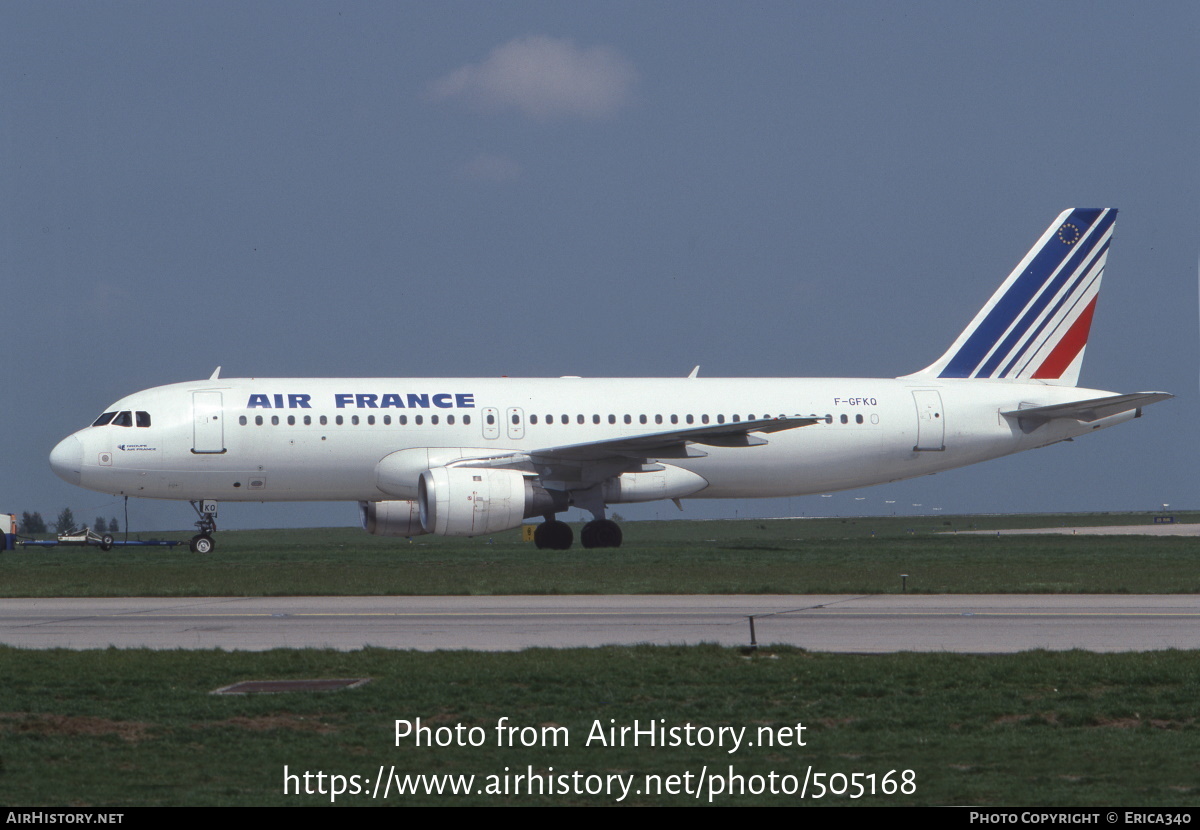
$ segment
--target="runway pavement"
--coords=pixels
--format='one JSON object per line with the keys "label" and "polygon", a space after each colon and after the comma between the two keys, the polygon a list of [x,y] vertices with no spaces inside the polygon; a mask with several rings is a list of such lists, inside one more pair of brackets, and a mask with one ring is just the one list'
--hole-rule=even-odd
{"label": "runway pavement", "polygon": [[905,651],[977,653],[1005,653],[1036,649],[1083,649],[1101,652],[1200,648],[1200,597],[1193,595],[889,595],[770,596],[350,597],[250,598],[0,599],[0,643],[29,648],[119,648],[256,650],[311,647],[351,650],[367,646],[423,650],[450,649],[507,650],[607,645],[716,643],[735,647],[751,644],[751,618],[757,644],[786,644],[824,652],[871,653]]}
{"label": "runway pavement", "polygon": [[1104,536],[1125,535],[1174,536],[1200,536],[1200,524],[1165,523],[1142,525],[1091,526],[1050,527],[1046,528],[953,531],[957,533],[967,535],[987,535],[991,536],[1004,535],[1099,535]]}

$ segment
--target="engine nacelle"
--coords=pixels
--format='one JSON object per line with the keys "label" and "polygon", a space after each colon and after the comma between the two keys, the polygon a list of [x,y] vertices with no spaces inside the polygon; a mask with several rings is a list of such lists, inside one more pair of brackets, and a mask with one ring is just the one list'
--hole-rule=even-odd
{"label": "engine nacelle", "polygon": [[481,458],[508,454],[512,451],[493,448],[449,447],[421,447],[395,451],[382,459],[375,467],[376,485],[385,494],[400,499],[417,499],[420,476],[428,469],[440,467],[465,458]]}
{"label": "engine nacelle", "polygon": [[416,501],[400,501],[359,502],[361,524],[364,530],[373,535],[395,537],[410,537],[426,533],[420,521],[420,510]]}
{"label": "engine nacelle", "polygon": [[662,465],[661,470],[625,473],[603,483],[602,492],[605,502],[609,504],[640,502],[687,497],[699,492],[708,486],[708,481],[698,474],[682,468],[670,465]]}
{"label": "engine nacelle", "polygon": [[436,467],[421,474],[418,491],[421,524],[428,533],[453,536],[474,536],[511,529],[519,526],[525,518],[565,510],[568,502],[566,493],[547,491],[536,479],[514,470],[461,467]]}

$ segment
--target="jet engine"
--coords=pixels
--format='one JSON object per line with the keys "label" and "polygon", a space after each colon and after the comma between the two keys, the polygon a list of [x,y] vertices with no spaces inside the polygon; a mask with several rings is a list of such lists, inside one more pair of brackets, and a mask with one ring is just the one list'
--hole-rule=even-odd
{"label": "jet engine", "polygon": [[420,519],[420,511],[416,502],[407,500],[395,500],[397,501],[359,502],[361,524],[364,530],[373,535],[395,537],[406,537],[422,535],[426,532],[422,526]]}
{"label": "jet engine", "polygon": [[516,528],[526,518],[565,510],[568,505],[567,493],[547,490],[534,478],[514,470],[461,467],[437,467],[425,471],[421,476],[418,487],[418,500],[421,524],[428,533],[453,536],[474,536]]}

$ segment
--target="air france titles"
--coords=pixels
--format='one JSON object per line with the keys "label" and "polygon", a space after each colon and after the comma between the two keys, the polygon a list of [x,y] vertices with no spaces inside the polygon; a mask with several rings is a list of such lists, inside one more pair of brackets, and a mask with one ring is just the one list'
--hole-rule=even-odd
{"label": "air france titles", "polygon": [[[456,408],[460,409],[475,408],[474,393],[334,393],[333,398],[334,407],[338,409],[427,409],[432,408],[449,409]],[[249,397],[246,409],[262,408],[267,409],[312,409],[312,395],[297,393],[252,393]]]}

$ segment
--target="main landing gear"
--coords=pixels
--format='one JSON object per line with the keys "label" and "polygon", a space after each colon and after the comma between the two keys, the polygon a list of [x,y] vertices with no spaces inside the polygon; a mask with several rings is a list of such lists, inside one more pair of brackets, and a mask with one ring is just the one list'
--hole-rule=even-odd
{"label": "main landing gear", "polygon": [[206,554],[211,553],[215,548],[215,542],[212,535],[216,530],[217,502],[213,500],[190,501],[190,503],[200,519],[194,524],[200,532],[190,539],[190,550],[195,553]]}
{"label": "main landing gear", "polygon": [[551,515],[542,524],[537,526],[534,533],[535,546],[539,549],[566,550],[571,547],[573,540],[573,531],[567,523],[553,519]]}
{"label": "main landing gear", "polygon": [[[620,526],[611,520],[600,518],[589,522],[582,528],[580,541],[584,548],[619,548],[623,538]],[[566,550],[571,547],[573,540],[573,531],[568,524],[549,516],[544,523],[536,527],[534,534],[535,546],[540,549]]]}
{"label": "main landing gear", "polygon": [[623,538],[620,526],[610,519],[597,519],[585,524],[581,532],[581,543],[586,548],[613,548],[620,547]]}

